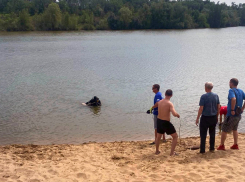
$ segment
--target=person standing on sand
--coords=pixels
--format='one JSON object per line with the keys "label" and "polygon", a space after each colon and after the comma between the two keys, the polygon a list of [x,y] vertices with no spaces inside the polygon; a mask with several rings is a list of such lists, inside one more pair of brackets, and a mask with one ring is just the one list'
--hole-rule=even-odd
{"label": "person standing on sand", "polygon": [[161,136],[166,132],[167,134],[172,136],[172,144],[171,149],[170,156],[172,156],[176,154],[174,151],[177,144],[178,135],[177,134],[175,129],[173,125],[170,121],[170,113],[172,113],[172,115],[179,118],[181,116],[175,111],[174,106],[170,101],[170,97],[171,98],[173,93],[171,89],[167,89],[165,93],[165,98],[162,100],[156,103],[153,107],[158,107],[157,127],[156,149],[155,155],[156,153],[156,155],[160,154],[159,147]]}
{"label": "person standing on sand", "polygon": [[[163,99],[162,94],[159,90],[160,90],[160,86],[159,84],[155,84],[152,86],[152,90],[155,94],[154,101],[154,105],[158,102]],[[157,135],[157,120],[158,112],[158,108],[153,106],[151,109],[152,110],[153,108],[153,114],[154,118],[153,119],[154,123],[155,137],[155,141],[151,143],[150,144],[150,145],[154,145],[156,141]],[[165,141],[165,134],[163,134],[163,141]]]}
{"label": "person standing on sand", "polygon": [[235,112],[238,107],[240,107],[242,112],[243,112],[245,107],[245,102],[243,105],[243,100],[245,100],[245,94],[242,90],[237,88],[238,82],[239,84],[238,79],[234,78],[232,78],[229,83],[230,88],[228,96],[228,103],[227,112],[227,116],[224,121],[222,126],[221,143],[217,150],[225,150],[224,142],[225,142],[227,134],[228,133],[232,131],[233,131],[234,144],[229,148],[234,149],[239,149],[238,144],[238,134],[237,130],[239,122],[241,119],[241,112],[240,114],[236,114],[236,112]]}
{"label": "person standing on sand", "polygon": [[222,118],[224,114],[224,120],[226,118],[227,112],[227,106],[221,106],[220,109],[220,121],[219,125],[223,124],[222,123]]}
{"label": "person standing on sand", "polygon": [[220,108],[220,103],[218,95],[212,92],[213,84],[214,83],[208,82],[205,83],[205,88],[206,94],[203,94],[200,99],[199,106],[198,114],[196,120],[196,125],[198,126],[200,115],[201,117],[200,124],[199,129],[200,127],[200,140],[201,138],[200,147],[200,153],[205,153],[205,146],[206,142],[207,130],[209,130],[210,140],[209,139],[210,145],[210,149],[209,149],[212,153],[215,149],[214,150],[215,142],[215,131],[216,125],[218,121],[219,110]]}

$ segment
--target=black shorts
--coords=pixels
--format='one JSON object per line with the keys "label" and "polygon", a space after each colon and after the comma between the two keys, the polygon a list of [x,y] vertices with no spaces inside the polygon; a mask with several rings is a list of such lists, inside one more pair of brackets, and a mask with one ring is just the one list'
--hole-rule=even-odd
{"label": "black shorts", "polygon": [[176,133],[176,131],[173,125],[170,121],[162,120],[158,118],[157,121],[157,133],[164,134],[165,132],[169,135]]}

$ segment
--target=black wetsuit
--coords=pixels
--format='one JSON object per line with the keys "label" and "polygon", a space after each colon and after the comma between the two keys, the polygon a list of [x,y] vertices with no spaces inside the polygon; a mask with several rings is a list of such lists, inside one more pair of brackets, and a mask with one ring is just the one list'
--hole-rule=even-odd
{"label": "black wetsuit", "polygon": [[101,106],[101,102],[98,97],[94,96],[95,97],[90,100],[91,101],[86,102],[86,105],[91,106]]}

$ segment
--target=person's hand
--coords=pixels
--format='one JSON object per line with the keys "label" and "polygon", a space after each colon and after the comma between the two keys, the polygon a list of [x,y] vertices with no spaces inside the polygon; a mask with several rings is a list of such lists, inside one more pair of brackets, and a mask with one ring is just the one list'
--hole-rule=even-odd
{"label": "person's hand", "polygon": [[150,113],[152,113],[153,107],[150,108]]}
{"label": "person's hand", "polygon": [[231,111],[231,115],[235,115],[235,111]]}
{"label": "person's hand", "polygon": [[198,127],[199,121],[199,119],[196,119],[196,124]]}
{"label": "person's hand", "polygon": [[176,117],[180,118],[180,115],[177,113]]}

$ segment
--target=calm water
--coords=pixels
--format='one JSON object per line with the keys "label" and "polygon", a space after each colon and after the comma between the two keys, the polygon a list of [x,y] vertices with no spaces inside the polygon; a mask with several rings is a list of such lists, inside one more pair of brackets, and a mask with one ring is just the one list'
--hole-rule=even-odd
{"label": "calm water", "polygon": [[[25,144],[80,143],[91,141],[146,140],[153,138],[153,125],[152,116],[145,113],[152,105],[154,94],[151,89],[153,83],[160,83],[162,93],[170,87],[174,93],[172,100],[181,116],[181,137],[198,135],[199,129],[194,125],[200,97],[204,92],[204,83],[211,80],[214,84],[213,92],[218,93],[222,105],[227,104],[228,84],[230,78],[236,77],[240,80],[239,88],[245,89],[244,69],[245,65],[245,26],[235,28],[215,29],[156,31],[112,31],[76,32],[42,32],[20,33],[0,33],[0,145],[19,143]],[[93,109],[80,104],[89,100],[95,95],[102,100],[102,108]],[[239,125],[239,132],[245,132],[244,118]],[[180,120],[172,117],[172,121],[178,131]]]}

